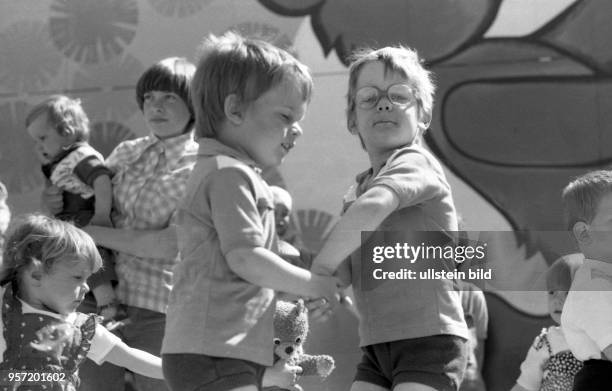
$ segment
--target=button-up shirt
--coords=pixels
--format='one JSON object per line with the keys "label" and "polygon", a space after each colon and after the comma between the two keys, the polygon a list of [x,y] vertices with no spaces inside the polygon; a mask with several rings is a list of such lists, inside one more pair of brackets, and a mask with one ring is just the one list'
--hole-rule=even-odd
{"label": "button-up shirt", "polygon": [[[116,228],[124,228],[138,230],[163,230],[171,224],[178,202],[182,199],[187,181],[196,161],[198,146],[191,133],[183,135],[167,139],[160,139],[153,135],[126,141],[117,146],[106,161],[107,167],[114,172],[113,183],[113,220]],[[165,312],[172,281],[172,269],[179,257],[168,259],[144,258],[125,253],[119,252],[116,259],[116,270],[119,281],[116,294],[123,303],[133,306],[160,312]]]}

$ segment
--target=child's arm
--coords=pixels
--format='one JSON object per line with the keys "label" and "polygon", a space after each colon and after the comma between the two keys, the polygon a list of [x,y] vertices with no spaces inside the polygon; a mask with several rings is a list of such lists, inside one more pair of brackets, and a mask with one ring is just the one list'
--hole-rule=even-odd
{"label": "child's arm", "polygon": [[523,387],[518,384],[515,384],[513,388],[509,391],[531,391]]}
{"label": "child's arm", "polygon": [[399,204],[399,198],[394,192],[385,186],[374,186],[363,194],[351,205],[330,234],[323,247],[313,262],[312,272],[323,274],[332,274],[349,255],[361,245],[361,231],[375,231],[386,217],[396,210]]}
{"label": "child's arm", "polygon": [[158,259],[170,259],[175,257],[178,253],[178,248],[176,232],[176,228],[173,224],[164,229],[158,230],[141,230],[121,229],[89,225],[83,228],[94,240],[98,245],[109,248],[113,250],[130,254],[139,257]]}
{"label": "child's arm", "polygon": [[130,347],[123,342],[119,342],[112,348],[106,356],[104,360],[111,363],[128,369],[136,373],[152,378],[163,379],[162,366],[161,358],[144,351]]}
{"label": "child's arm", "polygon": [[93,187],[95,195],[95,212],[90,222],[90,224],[101,226],[112,227],[110,216],[112,204],[112,189],[110,177],[107,175],[100,175],[93,181]]}
{"label": "child's arm", "polygon": [[230,250],[226,255],[227,262],[232,271],[244,279],[256,285],[308,297],[324,297],[330,300],[334,300],[337,289],[337,279],[334,277],[318,275],[289,263],[268,249],[261,247],[253,248],[239,248]]}

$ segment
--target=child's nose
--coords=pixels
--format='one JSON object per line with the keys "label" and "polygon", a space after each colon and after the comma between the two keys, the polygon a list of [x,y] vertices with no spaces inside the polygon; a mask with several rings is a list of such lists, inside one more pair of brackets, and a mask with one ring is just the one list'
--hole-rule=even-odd
{"label": "child's nose", "polygon": [[288,138],[293,141],[295,140],[303,134],[303,132],[301,128],[298,124],[296,124],[292,126],[288,133]]}
{"label": "child's nose", "polygon": [[377,105],[377,110],[380,111],[391,111],[393,107],[393,104],[389,101],[387,97],[381,97]]}

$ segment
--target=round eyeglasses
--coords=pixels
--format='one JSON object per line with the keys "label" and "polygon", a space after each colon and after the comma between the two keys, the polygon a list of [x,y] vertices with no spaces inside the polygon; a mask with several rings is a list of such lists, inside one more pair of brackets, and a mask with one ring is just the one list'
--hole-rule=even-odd
{"label": "round eyeglasses", "polygon": [[416,103],[417,99],[412,87],[406,84],[393,84],[384,91],[374,86],[366,86],[359,89],[355,95],[355,100],[356,104],[359,108],[367,110],[375,107],[383,96],[386,96],[389,101],[396,106],[404,108],[411,106]]}

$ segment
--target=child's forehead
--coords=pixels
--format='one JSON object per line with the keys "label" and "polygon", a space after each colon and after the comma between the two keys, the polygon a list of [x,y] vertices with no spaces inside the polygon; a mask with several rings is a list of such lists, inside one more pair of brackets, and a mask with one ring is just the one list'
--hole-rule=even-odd
{"label": "child's forehead", "polygon": [[91,266],[85,261],[78,258],[68,259],[56,262],[51,269],[56,272],[67,273],[84,273],[91,274],[92,270]]}
{"label": "child's forehead", "polygon": [[394,69],[387,64],[379,60],[376,60],[365,63],[360,70],[357,79],[357,84],[360,85],[375,84],[385,82],[410,82],[410,78],[403,72],[397,69]]}

